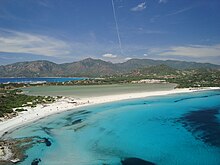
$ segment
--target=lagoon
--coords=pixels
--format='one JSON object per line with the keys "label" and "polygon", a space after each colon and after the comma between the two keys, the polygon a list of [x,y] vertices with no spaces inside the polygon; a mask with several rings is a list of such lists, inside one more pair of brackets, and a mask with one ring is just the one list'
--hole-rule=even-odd
{"label": "lagoon", "polygon": [[23,90],[26,94],[33,95],[41,95],[45,96],[46,95],[55,96],[59,95],[72,97],[79,98],[83,98],[103,96],[110,95],[124,94],[131,93],[150,92],[155,91],[165,91],[175,89],[173,88],[177,85],[176,84],[166,83],[160,83],[156,84],[124,84],[104,85],[84,85],[64,86],[47,86],[31,87],[23,88]]}

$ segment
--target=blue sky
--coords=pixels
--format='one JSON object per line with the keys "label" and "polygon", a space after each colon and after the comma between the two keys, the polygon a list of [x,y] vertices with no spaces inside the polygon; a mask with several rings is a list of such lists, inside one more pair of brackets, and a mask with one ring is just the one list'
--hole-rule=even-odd
{"label": "blue sky", "polygon": [[[131,58],[139,58],[184,60],[220,64],[220,0],[116,0],[106,0],[0,0],[0,65],[21,61],[42,60],[49,60],[59,63],[70,62],[83,59],[89,57],[98,58],[114,62],[122,62]],[[115,13],[115,18],[114,16],[112,4],[114,5]]]}

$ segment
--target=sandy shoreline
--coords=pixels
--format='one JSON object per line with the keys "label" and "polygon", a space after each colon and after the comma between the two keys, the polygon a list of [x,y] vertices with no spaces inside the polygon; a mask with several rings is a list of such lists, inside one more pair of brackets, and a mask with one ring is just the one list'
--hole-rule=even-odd
{"label": "sandy shoreline", "polygon": [[77,99],[66,97],[63,98],[56,101],[55,103],[42,105],[37,105],[37,107],[33,108],[28,107],[27,110],[29,111],[19,112],[19,115],[11,119],[5,120],[0,122],[0,137],[1,137],[6,133],[9,131],[24,125],[31,122],[44,118],[50,115],[66,111],[72,109],[80,108],[80,107],[98,104],[117,101],[129,99],[144,98],[144,97],[157,96],[172,94],[182,93],[186,93],[205,90],[209,90],[220,89],[220,88],[208,87],[210,88],[191,89],[187,88],[181,89],[176,89],[164,91],[147,92],[137,93],[120,94],[116,95],[110,95],[98,97],[93,97],[87,98]]}

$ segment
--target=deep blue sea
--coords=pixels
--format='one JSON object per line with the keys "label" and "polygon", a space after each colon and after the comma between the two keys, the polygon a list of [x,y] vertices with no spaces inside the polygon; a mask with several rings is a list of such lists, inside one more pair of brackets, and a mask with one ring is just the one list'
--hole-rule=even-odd
{"label": "deep blue sea", "polygon": [[46,143],[36,143],[32,148],[28,149],[26,153],[28,157],[19,164],[26,165],[30,165],[36,158],[41,159],[40,165],[154,165],[220,165],[220,90],[208,91],[162,96],[116,102],[81,108],[76,111],[71,111],[51,116],[21,128],[7,135],[7,137],[19,138],[26,137],[36,137],[41,139],[45,138],[51,143],[47,146]]}
{"label": "deep blue sea", "polygon": [[28,83],[43,82],[63,82],[77,80],[82,80],[86,78],[77,78],[79,77],[67,78],[58,77],[52,78],[48,78],[42,77],[44,78],[0,78],[0,83]]}

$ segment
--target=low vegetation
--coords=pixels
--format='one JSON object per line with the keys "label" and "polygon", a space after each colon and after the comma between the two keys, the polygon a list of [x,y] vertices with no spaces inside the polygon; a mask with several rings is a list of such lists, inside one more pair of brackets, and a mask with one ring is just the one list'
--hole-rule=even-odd
{"label": "low vegetation", "polygon": [[198,70],[190,70],[181,72],[181,74],[179,74],[171,78],[166,78],[167,82],[174,83],[178,84],[177,88],[181,88],[198,87],[220,87],[220,71],[212,70],[206,70],[200,69],[202,70],[196,69]]}
{"label": "low vegetation", "polygon": [[130,82],[146,79],[151,79],[164,80],[168,83],[173,83],[177,84],[177,88],[201,87],[220,87],[220,70],[204,69],[179,70],[163,65],[161,65],[156,67],[154,66],[142,69],[138,69],[127,74],[114,76],[107,76],[99,78],[76,81],[72,81],[63,83],[48,83],[48,85],[102,85],[113,84],[132,83]]}
{"label": "low vegetation", "polygon": [[[16,112],[26,111],[26,109],[21,107],[26,107],[29,106],[34,107],[38,104],[43,103],[51,103],[55,101],[56,100],[52,97],[48,96],[29,96],[22,93],[22,90],[18,89],[14,89],[12,90],[0,90],[0,117],[4,117],[9,114],[14,115],[16,115]],[[14,110],[14,108],[17,108],[17,109]]]}

